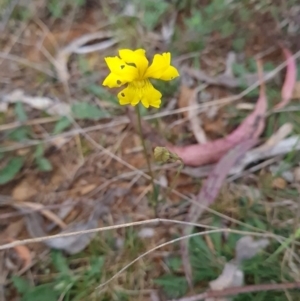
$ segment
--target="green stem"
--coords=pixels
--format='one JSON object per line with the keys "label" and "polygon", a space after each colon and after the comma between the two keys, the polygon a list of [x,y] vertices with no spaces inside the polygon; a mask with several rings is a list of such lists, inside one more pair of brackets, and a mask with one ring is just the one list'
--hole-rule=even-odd
{"label": "green stem", "polygon": [[[142,130],[141,115],[139,105],[136,105],[135,108],[137,116],[138,122],[138,127],[139,133],[142,143],[144,155],[146,159],[148,169],[151,183],[153,188],[153,191],[152,196],[154,196],[155,192],[155,187],[153,174],[150,161],[149,159],[148,152],[147,150],[145,141]],[[157,200],[152,197],[155,209],[155,214],[157,217]]]}

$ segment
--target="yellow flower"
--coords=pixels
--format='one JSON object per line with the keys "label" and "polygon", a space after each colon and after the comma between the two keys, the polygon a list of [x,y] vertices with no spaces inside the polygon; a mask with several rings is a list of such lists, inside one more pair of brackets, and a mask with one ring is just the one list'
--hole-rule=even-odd
{"label": "yellow flower", "polygon": [[171,80],[179,76],[179,74],[176,68],[170,65],[171,61],[171,55],[169,52],[155,55],[152,63],[149,67],[149,63],[145,55],[145,50],[141,49],[138,49],[134,51],[129,49],[119,50],[119,57],[106,57],[105,60],[111,73],[107,76],[103,82],[103,85],[110,88],[119,87],[125,84],[128,84],[126,88],[121,91],[118,95],[119,103],[123,105],[131,104],[133,106],[137,105],[140,101],[147,108],[151,107],[160,108],[162,94],[157,90],[153,86],[149,80],[149,78],[159,79],[167,81]]}

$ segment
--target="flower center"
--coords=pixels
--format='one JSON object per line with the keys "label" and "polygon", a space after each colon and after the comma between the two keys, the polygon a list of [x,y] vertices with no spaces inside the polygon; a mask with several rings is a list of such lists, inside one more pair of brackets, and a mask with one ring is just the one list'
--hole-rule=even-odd
{"label": "flower center", "polygon": [[131,83],[134,87],[136,89],[142,89],[148,84],[148,80],[136,80]]}

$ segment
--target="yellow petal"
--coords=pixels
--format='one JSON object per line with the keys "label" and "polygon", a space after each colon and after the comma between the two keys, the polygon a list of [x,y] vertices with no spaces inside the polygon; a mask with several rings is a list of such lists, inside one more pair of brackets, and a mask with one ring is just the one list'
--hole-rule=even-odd
{"label": "yellow petal", "polygon": [[142,90],[141,101],[143,105],[147,108],[150,106],[157,108],[159,108],[161,104],[161,100],[162,94],[156,89],[153,86],[150,82],[151,81],[146,81],[146,84]]}
{"label": "yellow petal", "polygon": [[179,76],[179,72],[178,71],[175,67],[171,66],[169,66],[163,73],[159,79],[167,81],[171,80]]}
{"label": "yellow petal", "polygon": [[120,50],[119,51],[119,55],[123,61],[127,63],[128,64],[133,64],[137,67],[140,80],[141,79],[142,79],[149,64],[147,59],[145,55],[145,50],[141,49],[138,49],[134,51],[129,49],[122,49]]}
{"label": "yellow petal", "polygon": [[103,86],[106,86],[110,88],[119,87],[122,85],[127,83],[126,79],[125,79],[122,77],[113,73],[111,73],[104,79],[103,84]]}
{"label": "yellow petal", "polygon": [[135,81],[131,83],[128,84],[128,87],[121,91],[118,95],[119,103],[122,105],[130,104],[133,106],[137,105],[140,101],[141,101],[143,105],[147,108],[150,106],[157,108],[159,108],[161,103],[161,98],[162,94],[157,90],[155,89],[151,83],[147,80],[142,80],[144,81]]}
{"label": "yellow petal", "polygon": [[146,75],[148,77],[156,78],[159,79],[163,73],[170,65],[170,53],[164,53],[162,54],[157,54],[154,56],[152,64],[151,64],[147,70]]}
{"label": "yellow petal", "polygon": [[137,68],[128,65],[122,60],[118,57],[106,57],[105,60],[111,72],[112,73],[118,76],[119,76],[119,80],[122,82],[130,82],[136,79],[137,79],[138,75]]}
{"label": "yellow petal", "polygon": [[168,53],[158,54],[155,55],[152,63],[149,67],[146,72],[145,77],[149,77],[159,79],[166,80],[170,80],[178,76],[179,76],[179,74],[176,68],[170,65],[171,61],[171,55],[168,51]]}
{"label": "yellow petal", "polygon": [[130,84],[128,84],[128,87],[127,87],[120,92],[118,94],[119,103],[122,105],[125,105],[130,104],[134,106],[139,103],[140,99],[139,91],[138,91],[134,85]]}

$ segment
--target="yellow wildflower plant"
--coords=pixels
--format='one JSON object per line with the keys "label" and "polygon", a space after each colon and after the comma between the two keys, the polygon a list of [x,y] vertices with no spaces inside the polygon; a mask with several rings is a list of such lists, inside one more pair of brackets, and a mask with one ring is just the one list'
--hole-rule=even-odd
{"label": "yellow wildflower plant", "polygon": [[127,84],[127,87],[118,93],[119,104],[124,105],[130,104],[135,107],[140,102],[147,108],[151,107],[160,108],[162,95],[158,90],[154,88],[149,78],[160,79],[160,80],[169,81],[179,76],[178,70],[173,66],[171,66],[171,55],[169,52],[155,55],[152,63],[150,66],[145,54],[145,50],[141,49],[134,50],[126,49],[121,49],[119,52],[119,56],[111,57],[106,57],[105,60],[111,73],[103,80],[103,85],[112,88],[118,87]]}

